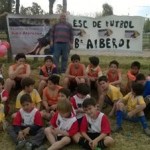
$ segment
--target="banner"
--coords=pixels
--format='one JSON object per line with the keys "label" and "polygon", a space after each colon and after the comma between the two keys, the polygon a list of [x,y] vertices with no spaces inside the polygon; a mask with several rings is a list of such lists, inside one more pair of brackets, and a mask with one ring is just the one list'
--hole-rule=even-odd
{"label": "banner", "polygon": [[[99,50],[97,51],[104,50],[115,50],[142,51],[142,38],[144,22],[144,18],[137,16],[109,16],[97,18],[84,17],[80,16],[75,16],[67,15],[67,21],[71,23],[73,27],[74,37],[74,49],[85,50]],[[58,15],[38,16],[30,16],[12,15],[8,15],[7,18],[8,31],[13,54],[18,54],[16,53],[22,52],[26,54],[32,54],[33,49],[34,50],[38,43],[45,35],[53,25],[57,22],[59,17]],[[49,49],[50,46],[49,43],[45,43],[41,50],[36,54],[46,54],[44,49]],[[47,19],[47,24],[45,23]]]}

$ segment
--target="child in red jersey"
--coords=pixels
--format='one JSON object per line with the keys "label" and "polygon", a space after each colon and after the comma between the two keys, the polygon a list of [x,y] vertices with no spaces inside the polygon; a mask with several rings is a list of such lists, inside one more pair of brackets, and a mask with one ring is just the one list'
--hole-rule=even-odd
{"label": "child in red jersey", "polygon": [[97,110],[96,101],[96,100],[92,98],[88,98],[84,100],[83,105],[82,105],[85,112],[86,113],[83,118],[81,123],[80,130],[82,136],[79,141],[78,144],[83,146],[86,150],[94,150],[97,148],[106,148],[112,146],[114,143],[114,141],[111,136],[110,138],[110,133],[111,131],[109,122],[107,116],[103,113]]}
{"label": "child in red jersey", "polygon": [[[35,147],[39,147],[42,143],[44,139],[44,132],[42,128],[43,124],[41,115],[37,108],[33,107],[31,96],[29,94],[25,94],[23,95],[22,95],[20,100],[22,107],[17,113],[14,119],[13,120],[12,127],[11,125],[8,129],[8,131],[13,140],[16,144],[16,150],[20,150],[24,148],[24,147],[29,150],[31,150]],[[32,137],[28,136],[31,135]]]}
{"label": "child in red jersey", "polygon": [[75,116],[72,112],[72,107],[71,103],[67,100],[60,100],[57,105],[57,111],[54,115],[50,121],[50,125],[52,126],[46,128],[45,131],[46,136],[48,140],[51,144],[51,145],[48,150],[56,150],[61,149],[65,146],[69,144],[71,142],[71,138],[78,132],[78,124],[77,120]]}
{"label": "child in red jersey", "polygon": [[71,63],[69,64],[65,74],[64,82],[64,86],[65,88],[69,88],[72,92],[76,90],[75,89],[79,83],[85,83],[86,75],[85,69],[85,65],[80,62],[80,56],[76,54],[75,54],[71,56]]}
{"label": "child in red jersey", "polygon": [[52,74],[57,74],[57,70],[56,66],[53,62],[53,58],[50,56],[46,56],[44,59],[44,65],[40,68],[40,72],[39,75],[40,81],[38,89],[39,94],[42,96],[42,92],[45,87],[46,87],[48,79]]}

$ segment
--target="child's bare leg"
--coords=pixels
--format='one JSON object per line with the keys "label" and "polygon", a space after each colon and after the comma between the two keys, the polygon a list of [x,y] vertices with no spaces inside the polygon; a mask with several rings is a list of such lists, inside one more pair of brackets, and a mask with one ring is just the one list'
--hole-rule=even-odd
{"label": "child's bare leg", "polygon": [[114,114],[116,110],[116,101],[113,105],[112,109],[109,114],[109,115],[111,118]]}
{"label": "child's bare leg", "polygon": [[42,80],[41,80],[39,84],[38,91],[40,95],[41,97],[42,95],[42,93],[44,88],[47,84],[46,81]]}
{"label": "child's bare leg", "polygon": [[64,83],[63,87],[66,88],[68,88],[69,82],[69,78],[67,77],[64,78]]}
{"label": "child's bare leg", "polygon": [[49,150],[57,150],[61,149],[66,145],[68,145],[71,141],[70,137],[64,136],[66,137],[64,137],[59,141],[58,141],[53,144],[52,144],[50,148],[47,149]]}
{"label": "child's bare leg", "polygon": [[54,144],[56,142],[55,137],[52,132],[52,131],[51,127],[46,127],[48,128],[45,128],[44,132],[47,138],[50,143],[50,144]]}

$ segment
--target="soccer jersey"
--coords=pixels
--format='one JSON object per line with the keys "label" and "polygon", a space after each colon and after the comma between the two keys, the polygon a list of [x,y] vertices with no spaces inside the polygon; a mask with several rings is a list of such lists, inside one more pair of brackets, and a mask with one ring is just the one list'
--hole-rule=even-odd
{"label": "soccer jersey", "polygon": [[109,89],[108,87],[107,95],[110,99],[112,102],[113,102],[122,98],[123,96],[119,89],[118,88],[114,86],[109,84]]}
{"label": "soccer jersey", "polygon": [[76,118],[74,114],[72,112],[69,118],[65,118],[61,116],[57,111],[52,118],[50,122],[50,123],[54,128],[58,128],[64,131],[68,132],[69,136],[72,136],[78,132],[78,123]]}
{"label": "soccer jersey", "polygon": [[128,112],[134,110],[135,109],[137,105],[141,105],[146,103],[145,102],[143,96],[135,96],[131,93],[133,92],[131,92],[129,93],[123,97],[123,101],[126,103],[127,109]]}
{"label": "soccer jersey", "polygon": [[[73,96],[73,98],[72,96],[70,100],[72,104],[75,111],[79,108],[82,108],[82,104],[83,102],[86,98],[90,98],[90,95],[89,94],[87,95],[83,98],[80,98],[76,95]],[[84,113],[76,113],[77,120],[78,119],[79,119],[83,117]]]}
{"label": "soccer jersey", "polygon": [[81,132],[96,133],[102,133],[109,134],[111,130],[110,127],[110,125],[108,119],[106,115],[100,112],[97,112],[97,118],[95,119],[92,118],[86,114],[85,116],[84,114],[84,116],[81,123],[80,130]]}
{"label": "soccer jersey", "polygon": [[[41,102],[41,98],[37,90],[35,89],[34,88],[30,94],[33,104],[36,106],[36,104],[40,103]],[[20,99],[22,95],[26,94],[26,93],[23,89],[17,96],[16,102],[16,106],[17,110],[19,108],[21,108]]]}

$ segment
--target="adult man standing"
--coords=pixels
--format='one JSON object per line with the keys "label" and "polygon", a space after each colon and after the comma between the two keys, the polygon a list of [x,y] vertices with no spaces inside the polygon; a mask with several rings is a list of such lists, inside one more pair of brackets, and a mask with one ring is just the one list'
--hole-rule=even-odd
{"label": "adult man standing", "polygon": [[54,61],[58,69],[59,63],[59,59],[61,55],[61,66],[60,73],[65,73],[67,66],[69,53],[71,48],[72,48],[73,40],[73,34],[72,25],[66,21],[66,16],[64,13],[60,15],[59,22],[52,27],[51,38],[51,45],[54,45],[54,51],[53,58],[54,56]]}

